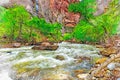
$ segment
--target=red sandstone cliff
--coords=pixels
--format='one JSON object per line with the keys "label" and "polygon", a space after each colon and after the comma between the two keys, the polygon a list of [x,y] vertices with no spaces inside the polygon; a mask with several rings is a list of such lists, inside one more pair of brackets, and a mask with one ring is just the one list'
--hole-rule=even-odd
{"label": "red sandstone cliff", "polygon": [[62,22],[65,26],[69,27],[73,27],[78,23],[80,18],[80,14],[76,14],[74,13],[68,12],[68,8],[69,4],[80,1],[78,0],[60,0],[58,1],[54,0],[50,0],[50,8],[52,12],[52,15],[56,17],[62,16],[62,19],[61,24]]}

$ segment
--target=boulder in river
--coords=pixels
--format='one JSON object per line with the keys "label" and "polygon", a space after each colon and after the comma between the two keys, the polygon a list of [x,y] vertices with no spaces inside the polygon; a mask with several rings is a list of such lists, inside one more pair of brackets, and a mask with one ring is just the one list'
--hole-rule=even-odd
{"label": "boulder in river", "polygon": [[35,45],[32,49],[37,50],[55,50],[59,47],[57,46],[59,45],[47,42],[44,42],[39,45]]}
{"label": "boulder in river", "polygon": [[12,47],[17,48],[21,47],[21,43],[19,43],[15,42],[17,43],[12,43]]}
{"label": "boulder in river", "polygon": [[59,60],[65,60],[65,57],[62,55],[56,55],[56,57],[55,58]]}

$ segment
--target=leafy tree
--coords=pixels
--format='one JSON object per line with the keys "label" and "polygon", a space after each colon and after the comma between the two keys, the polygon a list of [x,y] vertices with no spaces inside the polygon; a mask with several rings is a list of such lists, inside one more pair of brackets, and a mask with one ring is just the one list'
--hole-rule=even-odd
{"label": "leafy tree", "polygon": [[93,8],[95,5],[95,0],[82,0],[82,1],[70,4],[68,8],[69,11],[71,12],[80,13],[84,18],[88,18],[93,16],[93,12],[96,10]]}
{"label": "leafy tree", "polygon": [[22,38],[22,33],[23,27],[27,26],[26,25],[26,23],[30,18],[31,16],[30,15],[27,11],[23,6],[19,6],[15,5],[15,6],[8,9],[7,10],[3,17],[2,18],[3,23],[2,24],[7,28],[7,32],[8,31],[12,41],[14,38],[15,40],[15,34],[19,34],[16,36],[18,38]]}
{"label": "leafy tree", "polygon": [[32,36],[32,34],[34,27],[38,25],[37,22],[37,20],[40,20],[36,17],[32,17],[28,22],[27,24],[30,28],[29,38],[33,37]]}
{"label": "leafy tree", "polygon": [[29,39],[31,41],[36,41],[34,40],[35,38],[37,42],[38,41],[40,41],[41,34],[39,28],[38,30],[38,26],[41,26],[39,25],[40,23],[40,18],[39,18],[35,16],[33,16],[32,18],[31,16],[31,20],[30,18],[27,23],[29,29],[28,33],[29,32],[28,40]]}
{"label": "leafy tree", "polygon": [[45,19],[36,17],[33,17],[31,21],[28,23],[32,26],[34,26],[34,28],[39,29],[41,33],[42,34],[47,37],[55,40],[59,40],[59,39],[61,36],[61,24],[57,23],[50,23],[45,21]]}
{"label": "leafy tree", "polygon": [[39,27],[38,27],[43,34],[49,38],[54,39],[52,40],[58,41],[61,37],[61,26],[62,28],[61,24],[57,23],[52,23],[44,22],[43,20],[43,25],[41,22]]}

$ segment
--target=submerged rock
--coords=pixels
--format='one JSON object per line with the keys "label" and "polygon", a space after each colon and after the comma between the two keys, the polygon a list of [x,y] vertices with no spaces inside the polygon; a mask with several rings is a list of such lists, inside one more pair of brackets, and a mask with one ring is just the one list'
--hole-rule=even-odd
{"label": "submerged rock", "polygon": [[65,57],[62,55],[56,55],[55,58],[59,60],[65,60]]}

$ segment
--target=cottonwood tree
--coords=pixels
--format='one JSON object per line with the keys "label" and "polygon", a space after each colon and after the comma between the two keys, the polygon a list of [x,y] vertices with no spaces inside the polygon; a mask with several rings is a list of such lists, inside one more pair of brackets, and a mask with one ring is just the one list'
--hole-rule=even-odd
{"label": "cottonwood tree", "polygon": [[15,5],[15,6],[8,9],[2,18],[3,22],[2,24],[7,28],[7,31],[9,35],[10,39],[10,40],[14,40],[16,38],[20,38],[18,39],[22,38],[22,33],[23,27],[27,26],[26,25],[26,23],[30,18],[31,16],[30,15],[27,11],[23,6],[19,6]]}

